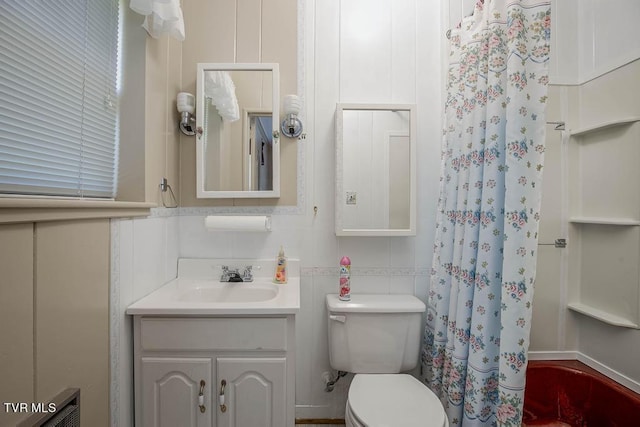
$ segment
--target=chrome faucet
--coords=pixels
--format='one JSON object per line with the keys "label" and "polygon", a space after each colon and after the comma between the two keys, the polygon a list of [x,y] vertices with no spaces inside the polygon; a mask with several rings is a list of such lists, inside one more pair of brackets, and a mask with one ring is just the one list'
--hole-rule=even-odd
{"label": "chrome faucet", "polygon": [[226,265],[221,266],[222,274],[220,278],[220,282],[253,282],[253,266],[251,265],[245,266],[242,274],[239,272],[240,268],[231,268]]}
{"label": "chrome faucet", "polygon": [[252,270],[253,266],[251,265],[247,265],[249,266],[245,266],[242,276],[244,282],[252,282],[253,280],[253,274]]}

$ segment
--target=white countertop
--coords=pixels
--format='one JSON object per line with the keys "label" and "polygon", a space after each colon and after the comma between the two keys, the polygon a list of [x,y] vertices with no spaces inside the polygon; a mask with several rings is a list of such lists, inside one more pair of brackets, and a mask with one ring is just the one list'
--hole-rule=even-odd
{"label": "white countertop", "polygon": [[[233,260],[211,259],[203,260],[179,259],[178,277],[129,306],[125,313],[129,315],[169,315],[173,316],[234,315],[259,315],[296,314],[300,308],[300,293],[299,260],[288,260],[287,268],[289,273],[288,282],[284,284],[273,284],[271,280],[275,269],[275,260]],[[238,266],[254,265],[254,282],[224,283],[219,281],[220,265]],[[254,289],[264,292],[273,292],[275,297],[261,301],[246,302],[237,300],[224,302],[218,301],[213,298],[207,298],[208,292],[217,293],[225,292],[232,293],[238,290],[250,292]]]}

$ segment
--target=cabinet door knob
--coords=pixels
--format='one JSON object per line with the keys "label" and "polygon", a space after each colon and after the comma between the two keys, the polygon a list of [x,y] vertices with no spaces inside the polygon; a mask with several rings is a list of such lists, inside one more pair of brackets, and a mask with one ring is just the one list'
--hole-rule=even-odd
{"label": "cabinet door knob", "polygon": [[226,384],[226,380],[223,379],[221,382],[221,387],[219,395],[219,404],[221,412],[226,412],[227,408],[225,404],[225,394],[224,396]]}
{"label": "cabinet door knob", "polygon": [[204,380],[200,380],[200,388],[198,396],[198,401],[200,412],[203,413],[206,411],[206,407],[204,404],[204,389],[206,384]]}

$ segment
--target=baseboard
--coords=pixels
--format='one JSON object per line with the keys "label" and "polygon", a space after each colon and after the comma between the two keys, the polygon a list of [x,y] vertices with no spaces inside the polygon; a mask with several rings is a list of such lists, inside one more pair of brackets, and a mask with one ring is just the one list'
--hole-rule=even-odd
{"label": "baseboard", "polygon": [[578,351],[530,351],[528,354],[530,360],[578,360]]}
{"label": "baseboard", "polygon": [[296,404],[295,415],[296,420],[332,419],[340,419],[344,417],[344,406],[339,408],[328,405],[306,405]]}
{"label": "baseboard", "polygon": [[635,392],[640,394],[640,382],[636,381],[617,371],[578,351],[532,351],[528,353],[529,357],[529,360],[577,360],[592,368],[627,388]]}
{"label": "baseboard", "polygon": [[338,419],[316,418],[310,418],[308,419],[296,419],[295,422],[296,425],[345,425],[345,419]]}
{"label": "baseboard", "polygon": [[634,380],[616,371],[592,358],[582,353],[578,352],[577,359],[579,361],[598,371],[608,377],[627,388],[628,388],[637,393],[640,394],[640,382]]}

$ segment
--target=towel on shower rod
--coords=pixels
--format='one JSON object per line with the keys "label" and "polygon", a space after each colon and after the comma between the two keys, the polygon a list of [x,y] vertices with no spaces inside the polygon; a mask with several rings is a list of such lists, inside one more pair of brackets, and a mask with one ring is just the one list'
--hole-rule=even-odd
{"label": "towel on shower rod", "polygon": [[140,14],[145,15],[145,19],[142,25],[149,34],[154,38],[158,38],[165,34],[173,37],[180,41],[184,41],[185,37],[184,22],[182,11],[180,5],[180,0],[130,0],[130,8]]}

